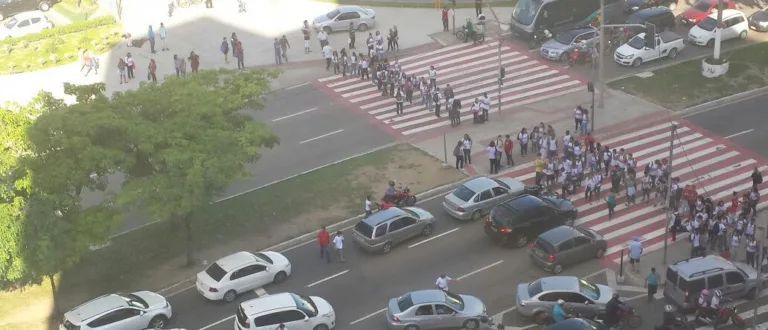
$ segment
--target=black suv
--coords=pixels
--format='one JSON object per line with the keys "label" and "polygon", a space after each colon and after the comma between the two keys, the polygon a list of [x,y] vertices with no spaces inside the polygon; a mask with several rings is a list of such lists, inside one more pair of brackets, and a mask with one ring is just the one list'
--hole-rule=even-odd
{"label": "black suv", "polygon": [[0,0],[0,21],[2,21],[9,17],[17,14],[23,12],[37,10],[48,11],[53,5],[61,0]]}
{"label": "black suv", "polygon": [[548,196],[537,197],[532,195],[522,195],[495,206],[485,220],[485,233],[491,238],[501,242],[503,246],[512,245],[519,248],[526,246],[531,239],[536,237],[541,233],[562,225],[573,226],[579,212],[569,200]]}
{"label": "black suv", "polygon": [[630,14],[640,10],[648,8],[661,7],[666,7],[671,11],[675,11],[678,4],[678,0],[626,0],[626,12]]}

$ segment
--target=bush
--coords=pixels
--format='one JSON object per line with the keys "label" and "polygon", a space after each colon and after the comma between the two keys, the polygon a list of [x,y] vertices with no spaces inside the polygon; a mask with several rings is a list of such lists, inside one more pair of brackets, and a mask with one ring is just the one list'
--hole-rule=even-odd
{"label": "bush", "polygon": [[115,24],[117,23],[114,17],[108,15],[99,17],[92,20],[84,21],[61,26],[56,26],[51,29],[46,29],[39,33],[32,34],[17,38],[11,38],[0,41],[0,45],[12,45],[19,44],[25,41],[27,44],[46,39],[57,36],[61,36],[93,29],[104,26]]}
{"label": "bush", "polygon": [[9,45],[3,45],[2,51],[4,55],[9,55],[13,50],[13,46]]}
{"label": "bush", "polygon": [[62,60],[61,59],[58,54],[53,54],[48,58],[54,63],[58,63]]}
{"label": "bush", "polygon": [[43,58],[38,58],[37,61],[38,65],[42,67],[43,66],[48,62]]}

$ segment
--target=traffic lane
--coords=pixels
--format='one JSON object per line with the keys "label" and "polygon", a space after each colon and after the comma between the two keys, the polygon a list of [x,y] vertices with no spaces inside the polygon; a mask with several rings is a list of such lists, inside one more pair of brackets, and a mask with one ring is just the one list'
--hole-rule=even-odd
{"label": "traffic lane", "polygon": [[768,136],[768,127],[759,123],[768,122],[768,113],[764,109],[764,105],[768,103],[768,95],[761,95],[752,98],[741,100],[706,111],[687,116],[686,119],[721,136],[727,137],[731,140],[745,147],[758,153],[763,156],[768,156],[768,146],[763,143]]}

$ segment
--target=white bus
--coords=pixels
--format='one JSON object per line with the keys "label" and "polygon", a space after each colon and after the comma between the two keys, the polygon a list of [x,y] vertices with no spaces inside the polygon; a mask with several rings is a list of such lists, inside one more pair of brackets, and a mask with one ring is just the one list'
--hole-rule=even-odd
{"label": "white bus", "polygon": [[[599,13],[601,0],[519,0],[513,10],[511,22],[511,29],[515,36],[528,40],[538,29],[545,27],[555,33],[569,28],[588,25]],[[605,20],[607,24],[621,22],[625,11],[625,2],[621,0],[604,0],[606,13]]]}

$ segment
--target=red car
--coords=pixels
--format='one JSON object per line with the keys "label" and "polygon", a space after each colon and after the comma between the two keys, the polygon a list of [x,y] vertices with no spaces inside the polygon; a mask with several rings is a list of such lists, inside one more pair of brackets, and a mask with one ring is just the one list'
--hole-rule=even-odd
{"label": "red car", "polygon": [[[698,0],[695,4],[684,11],[680,16],[683,24],[691,26],[696,24],[709,15],[717,10],[718,2],[717,0]],[[728,9],[735,9],[735,4],[730,0],[724,0],[724,6]]]}

